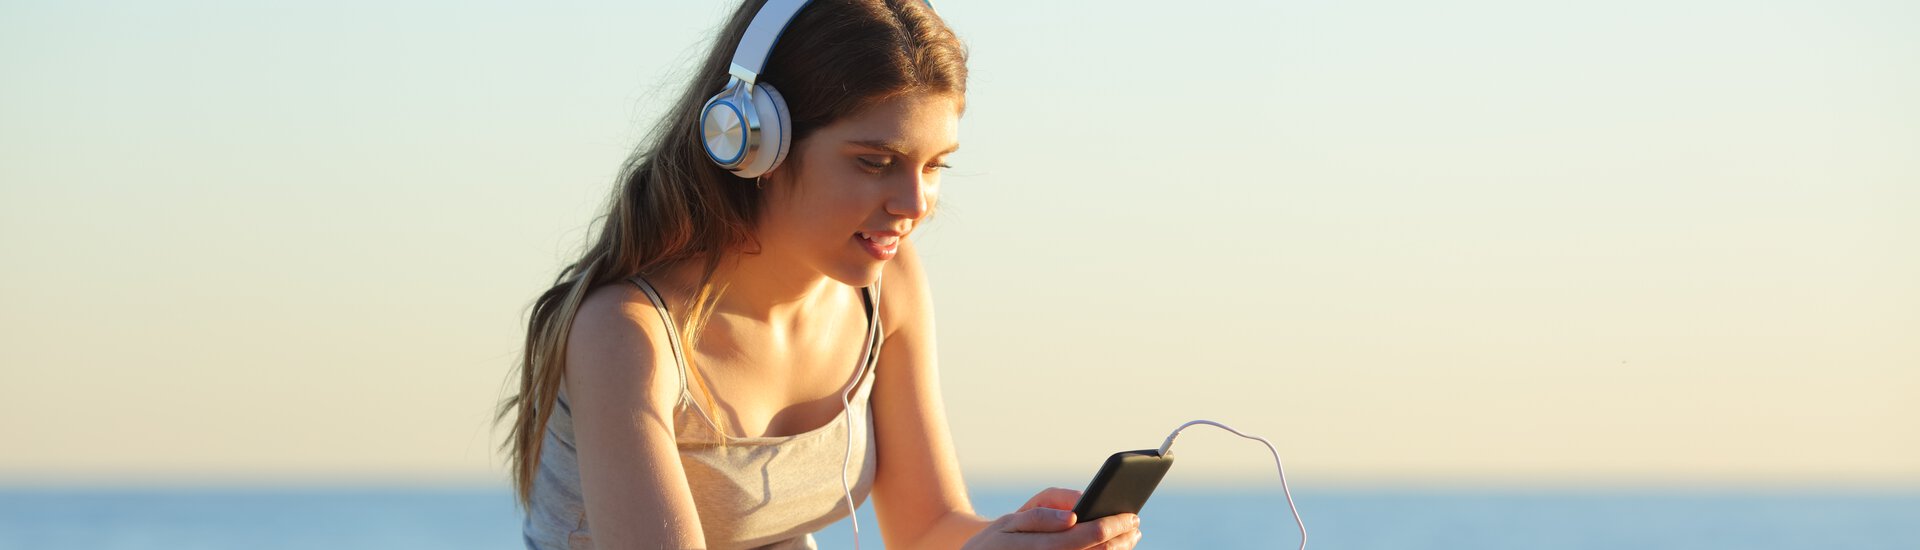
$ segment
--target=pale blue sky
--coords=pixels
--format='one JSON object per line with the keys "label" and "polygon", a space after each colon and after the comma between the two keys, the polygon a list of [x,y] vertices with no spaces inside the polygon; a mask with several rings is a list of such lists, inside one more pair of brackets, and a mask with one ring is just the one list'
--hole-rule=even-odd
{"label": "pale blue sky", "polygon": [[[939,218],[920,239],[935,286],[948,406],[966,470],[977,478],[1079,483],[1108,451],[1152,446],[1182,420],[1211,417],[1275,439],[1298,481],[1920,483],[1920,111],[1920,6],[1903,2],[1618,2],[1583,7],[1521,2],[1369,2],[1049,3],[952,0],[937,6],[972,48],[972,93]],[[488,413],[518,349],[526,305],[579,246],[621,162],[656,119],[727,7],[714,3],[10,2],[0,6],[0,319],[2,477],[106,480],[347,478],[463,481],[499,479]],[[1215,435],[1182,437],[1194,475],[1264,480],[1261,449]]]}

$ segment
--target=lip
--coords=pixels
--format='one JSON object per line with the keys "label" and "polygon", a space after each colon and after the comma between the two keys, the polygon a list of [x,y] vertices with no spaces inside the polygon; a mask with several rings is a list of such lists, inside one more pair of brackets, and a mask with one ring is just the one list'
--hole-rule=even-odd
{"label": "lip", "polygon": [[[849,237],[871,256],[880,261],[890,260],[897,254],[899,245],[898,241],[889,246],[882,246],[856,234]],[[884,233],[878,232],[870,233],[864,232],[860,233],[877,236],[901,236],[901,233]]]}

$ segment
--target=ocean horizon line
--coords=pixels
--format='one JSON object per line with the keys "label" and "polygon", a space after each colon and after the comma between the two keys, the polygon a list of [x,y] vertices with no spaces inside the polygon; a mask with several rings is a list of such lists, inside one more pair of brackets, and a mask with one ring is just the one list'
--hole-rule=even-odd
{"label": "ocean horizon line", "polygon": [[[1920,482],[1905,480],[1870,482],[1851,480],[1835,482],[1786,481],[1762,483],[1739,483],[1720,480],[1657,480],[1593,482],[1552,482],[1530,479],[1472,479],[1394,478],[1373,480],[1291,480],[1288,489],[1297,492],[1357,494],[1480,493],[1516,495],[1533,494],[1626,494],[1803,495],[1920,496]],[[61,479],[0,477],[0,493],[158,493],[181,492],[241,493],[380,493],[384,492],[452,494],[510,493],[511,487],[505,480],[356,478],[159,478]],[[1218,481],[1163,483],[1160,492],[1219,494],[1263,494],[1281,491],[1281,483],[1268,479],[1249,482]],[[1059,480],[1008,478],[970,479],[969,491],[983,493],[1034,491],[1048,487],[1080,488],[1084,480],[1070,483]]]}

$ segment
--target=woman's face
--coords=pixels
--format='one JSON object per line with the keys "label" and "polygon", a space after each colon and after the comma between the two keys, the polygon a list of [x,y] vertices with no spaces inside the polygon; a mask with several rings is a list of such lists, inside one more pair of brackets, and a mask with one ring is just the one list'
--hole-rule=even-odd
{"label": "woman's face", "polygon": [[797,165],[791,157],[764,179],[765,207],[757,231],[764,255],[784,257],[851,286],[867,286],[877,279],[884,263],[895,255],[899,241],[925,221],[935,205],[945,158],[956,149],[960,99],[950,94],[905,94],[873,104],[854,115],[824,126],[797,144],[791,155],[800,157]]}

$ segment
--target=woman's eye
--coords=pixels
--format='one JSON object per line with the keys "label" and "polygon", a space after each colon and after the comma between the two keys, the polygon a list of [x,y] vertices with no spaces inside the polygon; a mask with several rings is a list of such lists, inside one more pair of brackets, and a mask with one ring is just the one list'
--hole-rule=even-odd
{"label": "woman's eye", "polygon": [[870,169],[884,169],[891,166],[893,164],[890,158],[883,161],[879,161],[873,160],[867,157],[858,157],[857,160],[864,166]]}

